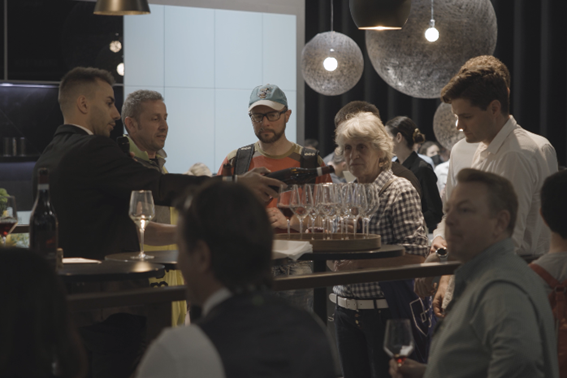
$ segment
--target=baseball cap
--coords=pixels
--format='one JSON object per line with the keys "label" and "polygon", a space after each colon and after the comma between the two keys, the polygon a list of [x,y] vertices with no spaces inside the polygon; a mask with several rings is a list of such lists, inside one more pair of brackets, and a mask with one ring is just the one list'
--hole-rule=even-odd
{"label": "baseball cap", "polygon": [[270,84],[266,84],[255,87],[252,92],[250,98],[248,111],[249,111],[256,106],[260,105],[264,105],[269,107],[277,111],[281,111],[285,107],[287,107],[287,99],[284,93],[278,86]]}

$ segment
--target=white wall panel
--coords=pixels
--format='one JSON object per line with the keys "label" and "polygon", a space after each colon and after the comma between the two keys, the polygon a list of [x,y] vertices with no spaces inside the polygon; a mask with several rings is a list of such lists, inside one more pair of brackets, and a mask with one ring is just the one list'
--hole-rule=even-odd
{"label": "white wall panel", "polygon": [[215,10],[215,87],[222,89],[240,89],[249,88],[249,90],[262,83],[262,40],[263,26],[261,13]]}
{"label": "white wall panel", "polygon": [[293,142],[297,142],[297,115],[296,111],[297,93],[296,91],[284,90],[288,101],[288,108],[292,110],[292,114],[286,126],[286,135],[287,139]]}
{"label": "white wall panel", "polygon": [[164,87],[164,6],[158,5],[150,5],[151,15],[124,16],[124,54],[125,72],[124,85]]}
{"label": "white wall panel", "polygon": [[296,89],[296,17],[292,15],[270,14],[262,14],[263,20],[262,34],[263,38],[262,45],[262,51],[263,75],[262,84],[269,83],[278,85],[284,91]]}
{"label": "white wall panel", "polygon": [[251,89],[232,90],[222,89],[217,89],[215,99],[215,171],[217,171],[226,155],[233,150],[252,143],[256,142],[257,138],[254,133],[252,124],[248,115],[248,103]]}
{"label": "white wall panel", "polygon": [[173,173],[185,173],[193,163],[201,162],[205,164],[215,173],[214,160],[215,130],[214,123],[215,119],[214,104],[214,89],[176,88],[167,87],[165,95],[168,117],[169,131],[165,149],[168,154],[167,165],[168,170]]}
{"label": "white wall panel", "polygon": [[214,30],[214,10],[185,7],[166,7],[165,12],[165,86],[173,87],[214,88],[215,67],[214,62],[214,41],[215,37]]}

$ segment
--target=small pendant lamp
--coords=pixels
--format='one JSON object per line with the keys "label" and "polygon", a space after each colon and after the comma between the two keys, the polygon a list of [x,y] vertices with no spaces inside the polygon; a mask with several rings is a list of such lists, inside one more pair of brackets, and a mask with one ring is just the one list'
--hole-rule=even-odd
{"label": "small pendant lamp", "polygon": [[147,0],[97,0],[93,14],[98,15],[122,16],[127,15],[137,15],[150,14],[150,9]]}
{"label": "small pendant lamp", "polygon": [[367,30],[398,30],[402,28],[406,22],[410,14],[411,0],[350,0],[349,5],[352,18],[358,29]]}

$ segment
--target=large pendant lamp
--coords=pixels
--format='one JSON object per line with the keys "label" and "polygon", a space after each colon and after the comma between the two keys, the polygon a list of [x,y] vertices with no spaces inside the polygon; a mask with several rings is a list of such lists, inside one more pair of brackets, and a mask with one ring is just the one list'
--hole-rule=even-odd
{"label": "large pendant lamp", "polygon": [[402,28],[406,22],[410,14],[411,0],[350,0],[349,5],[352,18],[358,29],[369,30],[398,30]]}
{"label": "large pendant lamp", "polygon": [[353,88],[361,78],[364,68],[364,59],[361,51],[358,45],[349,37],[341,33],[333,31],[333,0],[331,0],[331,31],[318,34],[305,45],[302,51],[301,64],[303,77],[306,83],[315,91],[323,95],[332,96],[343,94]]}
{"label": "large pendant lamp", "polygon": [[435,113],[433,123],[433,129],[436,140],[444,147],[450,150],[459,140],[465,137],[464,133],[457,128],[456,118],[452,111],[450,104],[445,103],[441,103]]}
{"label": "large pendant lamp", "polygon": [[122,16],[127,15],[137,15],[150,14],[150,9],[147,0],[97,0],[93,14],[98,15]]}

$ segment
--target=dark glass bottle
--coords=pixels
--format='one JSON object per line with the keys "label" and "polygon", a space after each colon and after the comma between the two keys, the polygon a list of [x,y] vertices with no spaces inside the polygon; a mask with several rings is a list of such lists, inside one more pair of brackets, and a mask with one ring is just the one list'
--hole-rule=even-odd
{"label": "dark glass bottle", "polygon": [[298,184],[304,184],[309,182],[322,175],[329,174],[334,172],[334,166],[323,166],[325,167],[309,168],[302,168],[298,167],[290,168],[270,173],[265,176],[269,177],[274,178],[279,180],[289,185]]}
{"label": "dark glass bottle", "polygon": [[47,168],[40,168],[38,172],[38,182],[37,195],[30,217],[30,249],[39,253],[56,269],[58,241],[58,223],[56,215],[50,201],[49,180],[49,173]]}

